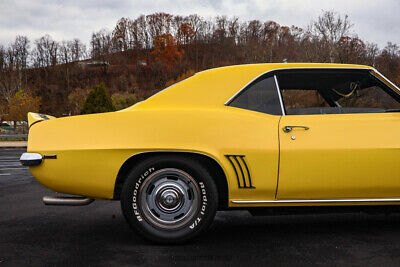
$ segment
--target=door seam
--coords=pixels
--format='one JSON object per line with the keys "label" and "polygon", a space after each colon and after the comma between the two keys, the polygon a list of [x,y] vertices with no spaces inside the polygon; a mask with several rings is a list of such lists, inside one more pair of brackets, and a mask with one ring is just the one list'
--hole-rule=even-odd
{"label": "door seam", "polygon": [[278,122],[278,161],[277,174],[276,185],[275,200],[277,200],[278,189],[279,185],[280,168],[280,159],[281,155],[280,142],[280,122],[283,116],[281,116]]}

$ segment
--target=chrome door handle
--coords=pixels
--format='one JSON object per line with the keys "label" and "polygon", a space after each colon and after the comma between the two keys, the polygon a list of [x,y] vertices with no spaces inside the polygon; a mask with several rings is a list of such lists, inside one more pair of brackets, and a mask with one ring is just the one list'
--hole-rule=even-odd
{"label": "chrome door handle", "polygon": [[303,128],[305,130],[309,130],[309,127],[305,126],[285,126],[283,129],[283,131],[287,133],[291,131],[292,131],[293,128]]}

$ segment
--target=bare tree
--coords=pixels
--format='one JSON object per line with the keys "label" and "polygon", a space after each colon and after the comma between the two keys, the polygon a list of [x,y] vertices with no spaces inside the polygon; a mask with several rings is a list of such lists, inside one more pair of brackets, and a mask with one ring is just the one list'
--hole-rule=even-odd
{"label": "bare tree", "polygon": [[10,47],[6,48],[4,46],[0,46],[0,102],[8,102],[18,89],[18,78],[13,71],[14,67],[14,55],[13,51]]}
{"label": "bare tree", "polygon": [[17,36],[14,42],[6,48],[3,46],[0,47],[0,94],[1,100],[7,102],[13,97],[16,92],[26,86],[27,82],[26,75],[26,71],[28,59],[29,51],[29,41],[27,37],[23,36]]}
{"label": "bare tree", "polygon": [[112,33],[112,35],[114,46],[116,51],[126,51],[130,46],[131,41],[131,37],[129,33],[130,20],[124,17],[119,20],[118,21]]}
{"label": "bare tree", "polygon": [[311,35],[316,38],[321,42],[326,44],[322,44],[329,50],[326,51],[328,54],[330,62],[334,62],[337,54],[337,49],[339,41],[343,38],[349,36],[353,24],[349,21],[348,14],[343,17],[337,13],[333,11],[324,11],[323,14],[318,17],[317,20],[312,22],[309,28]]}
{"label": "bare tree", "polygon": [[161,36],[163,34],[168,34],[171,32],[172,18],[173,16],[169,14],[165,13],[153,13],[155,14],[148,15],[147,14],[146,19],[148,27],[148,32],[152,42],[153,41],[154,41],[157,36]]}
{"label": "bare tree", "polygon": [[37,67],[42,67],[53,66],[57,64],[58,63],[59,47],[59,43],[51,38],[51,36],[47,35],[46,35],[36,40],[35,41],[35,48],[33,52],[34,64]]}
{"label": "bare tree", "polygon": [[13,56],[14,58],[14,71],[18,73],[15,74],[18,76],[18,86],[17,84],[18,89],[21,89],[22,87],[26,87],[27,83],[26,74],[27,63],[29,54],[29,39],[25,36],[17,36],[14,42],[11,46],[11,48],[14,54]]}
{"label": "bare tree", "polygon": [[68,43],[69,48],[71,52],[71,55],[72,61],[77,61],[82,60],[87,58],[87,56],[86,45],[81,42],[78,38],[76,38],[74,39]]}
{"label": "bare tree", "polygon": [[30,43],[29,39],[25,36],[17,36],[14,43],[12,45],[13,50],[14,50],[16,61],[16,63],[20,69],[26,69],[29,53],[29,47],[30,49],[29,43]]}
{"label": "bare tree", "polygon": [[70,42],[68,41],[62,41],[59,46],[59,56],[60,62],[64,64],[68,64],[68,63],[72,62],[72,54],[70,48]]}
{"label": "bare tree", "polygon": [[103,59],[112,52],[112,46],[113,46],[111,33],[107,30],[103,29],[99,31],[92,34],[91,45],[91,57],[95,59]]}

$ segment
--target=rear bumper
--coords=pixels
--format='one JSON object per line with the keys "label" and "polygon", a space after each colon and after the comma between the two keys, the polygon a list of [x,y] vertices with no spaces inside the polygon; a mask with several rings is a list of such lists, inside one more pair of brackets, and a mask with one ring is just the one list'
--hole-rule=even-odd
{"label": "rear bumper", "polygon": [[33,166],[40,165],[43,159],[42,155],[38,153],[23,153],[20,158],[20,161],[23,166]]}

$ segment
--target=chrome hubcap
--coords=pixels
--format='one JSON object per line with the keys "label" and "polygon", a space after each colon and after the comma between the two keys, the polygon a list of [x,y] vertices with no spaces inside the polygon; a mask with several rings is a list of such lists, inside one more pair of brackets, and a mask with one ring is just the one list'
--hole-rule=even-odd
{"label": "chrome hubcap", "polygon": [[179,169],[167,168],[153,173],[145,180],[139,192],[140,206],[143,216],[147,221],[156,226],[165,229],[174,229],[179,228],[187,224],[195,215],[198,212],[200,203],[200,190],[195,180],[187,173]]}
{"label": "chrome hubcap", "polygon": [[175,186],[174,184],[170,184],[167,186],[164,185],[162,189],[157,193],[156,198],[156,203],[159,208],[166,212],[173,212],[179,209],[183,203],[184,201],[184,193],[180,191],[180,188]]}

